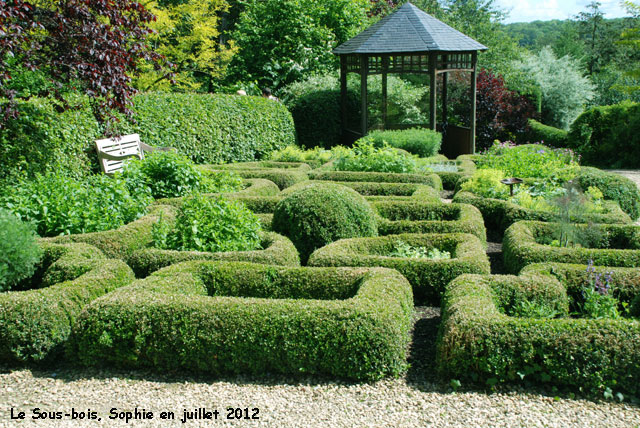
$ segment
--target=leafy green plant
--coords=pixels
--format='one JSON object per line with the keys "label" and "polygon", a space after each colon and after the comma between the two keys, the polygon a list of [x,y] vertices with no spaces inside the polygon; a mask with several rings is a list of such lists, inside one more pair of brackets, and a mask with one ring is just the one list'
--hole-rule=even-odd
{"label": "leafy green plant", "polygon": [[386,144],[381,147],[377,147],[369,140],[364,139],[357,142],[352,149],[336,159],[333,165],[335,170],[340,171],[388,172],[395,173],[409,173],[415,171],[416,167],[416,161],[415,157],[405,153],[400,152]]}
{"label": "leafy green plant", "polygon": [[418,246],[413,246],[403,241],[397,241],[392,251],[389,255],[390,257],[411,258],[418,258],[436,260],[446,260],[451,258],[450,252],[438,249],[439,248],[429,248]]}
{"label": "leafy green plant", "polygon": [[100,231],[114,229],[132,221],[143,215],[152,200],[149,190],[142,187],[132,194],[125,181],[99,174],[84,180],[77,180],[58,174],[48,174],[46,175],[36,175],[34,179],[20,182],[12,192],[0,198],[0,204],[10,210],[22,220],[34,223],[37,233],[41,236],[52,236]]}
{"label": "leafy green plant", "polygon": [[468,191],[480,196],[488,198],[507,199],[509,195],[509,189],[500,180],[504,179],[505,175],[501,170],[493,169],[478,169],[469,180],[463,183],[461,187],[462,191]]}
{"label": "leafy green plant", "polygon": [[522,178],[543,178],[556,177],[557,180],[564,181],[572,179],[577,174],[579,158],[570,149],[555,149],[539,144],[532,144],[515,146],[508,142],[502,143],[496,141],[493,146],[482,155],[476,162],[479,169],[497,169],[503,171],[506,176]]}
{"label": "leafy green plant", "polygon": [[164,198],[181,197],[197,191],[211,193],[237,190],[241,188],[242,179],[231,172],[211,172],[203,173],[189,158],[174,151],[158,151],[150,154],[143,159],[131,159],[125,163],[121,176],[131,191],[138,191],[145,186],[149,187],[154,198]]}
{"label": "leafy green plant", "polygon": [[526,318],[531,318],[542,319],[546,318],[550,319],[555,318],[561,315],[557,308],[539,301],[533,300],[520,300],[513,306],[509,312],[509,316],[514,316]]}
{"label": "leafy green plant", "polygon": [[419,128],[411,128],[404,130],[372,131],[365,138],[373,143],[377,147],[382,147],[386,143],[392,147],[399,148],[421,157],[427,157],[436,155],[440,149],[442,141],[442,134],[429,129]]}
{"label": "leafy green plant", "polygon": [[216,252],[231,251],[247,251],[259,248],[261,227],[258,217],[250,211],[240,202],[227,200],[220,196],[208,197],[199,194],[195,194],[187,199],[180,207],[173,230],[168,226],[162,216],[152,230],[154,244],[156,248],[187,251],[188,250]]}
{"label": "leafy green plant", "polygon": [[306,150],[297,146],[288,146],[283,149],[272,152],[269,157],[270,160],[281,162],[303,162],[311,160],[316,160],[322,163],[328,162],[332,157],[332,152],[328,150],[318,147]]}
{"label": "leafy green plant", "polygon": [[0,292],[9,290],[21,281],[33,275],[35,271],[36,265],[40,260],[43,253],[37,244],[34,230],[31,224],[23,222],[7,210],[0,209]]}

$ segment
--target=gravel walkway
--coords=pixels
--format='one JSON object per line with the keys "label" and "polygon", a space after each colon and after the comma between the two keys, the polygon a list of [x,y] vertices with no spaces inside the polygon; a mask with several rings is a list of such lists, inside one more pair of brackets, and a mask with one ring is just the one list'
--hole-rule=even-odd
{"label": "gravel walkway", "polygon": [[[299,379],[276,376],[253,378],[239,376],[220,379],[151,373],[142,371],[56,369],[52,370],[0,369],[0,427],[170,427],[174,426],[197,427],[230,426],[290,427],[592,427],[598,426],[621,427],[640,427],[640,407],[631,403],[595,402],[584,399],[555,398],[550,394],[507,387],[494,393],[470,389],[452,392],[448,386],[437,382],[433,374],[433,346],[439,321],[439,309],[418,307],[410,357],[412,367],[404,378],[373,383],[351,383],[328,381],[312,377]],[[191,420],[181,423],[185,408],[190,411],[199,408],[219,411],[218,420]],[[134,412],[136,408],[153,412],[154,418],[133,420],[109,419],[111,409],[116,407],[117,412]],[[259,409],[259,420],[227,420],[227,407],[249,409],[250,417],[254,408]],[[42,411],[63,412],[62,420],[32,420],[32,409],[37,407]],[[91,410],[100,420],[71,420],[72,408],[77,412]],[[25,412],[26,421],[10,420],[11,409]],[[174,411],[176,421],[159,420],[161,411]]]}

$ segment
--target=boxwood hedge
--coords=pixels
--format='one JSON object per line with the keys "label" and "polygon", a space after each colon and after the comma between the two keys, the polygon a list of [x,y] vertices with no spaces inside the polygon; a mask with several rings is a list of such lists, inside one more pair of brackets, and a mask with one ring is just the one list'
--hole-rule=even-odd
{"label": "boxwood hedge", "polygon": [[194,260],[212,260],[245,261],[264,264],[290,266],[300,266],[300,260],[297,250],[291,241],[285,237],[272,232],[262,233],[261,244],[262,249],[251,251],[213,252],[185,251],[164,250],[153,248],[148,248],[134,252],[127,260],[138,278],[145,277],[161,268],[180,262]]}
{"label": "boxwood hedge", "polygon": [[380,235],[389,235],[405,233],[470,233],[479,238],[482,242],[486,242],[486,231],[480,211],[472,205],[460,204],[424,203],[423,201],[397,201],[389,200],[372,202],[372,207],[379,213],[378,224],[378,231]]}
{"label": "boxwood hedge", "polygon": [[226,164],[218,164],[210,166],[219,169],[228,169],[232,170],[241,169],[280,169],[295,170],[305,172],[309,171],[313,168],[308,164],[304,162],[285,162],[269,160],[262,160],[264,161],[241,162]]}
{"label": "boxwood hedge", "polygon": [[[439,305],[441,296],[446,286],[451,280],[464,273],[490,273],[490,266],[482,242],[474,235],[459,233],[449,233],[445,234],[404,234],[367,238],[354,238],[337,241],[315,251],[309,259],[309,266],[374,266],[394,268],[404,275],[412,285],[416,304],[426,304]],[[403,242],[416,247],[436,248],[451,253],[451,259],[435,260],[424,258],[403,258],[390,256],[398,242]]]}
{"label": "boxwood hedge", "polygon": [[283,148],[296,142],[293,120],[285,106],[260,97],[238,96],[218,94],[174,93],[151,93],[142,94],[135,97],[133,109],[137,123],[124,126],[123,133],[138,133],[143,141],[153,146],[174,147],[191,158],[197,163],[223,163],[235,161],[250,161],[262,158],[274,150]]}
{"label": "boxwood hedge", "polygon": [[[631,320],[579,319],[567,317],[568,299],[565,288],[554,276],[542,274],[541,270],[551,271],[553,265],[542,268],[531,266],[518,277],[501,275],[462,275],[450,283],[443,297],[442,318],[437,344],[437,366],[441,375],[465,381],[478,381],[490,384],[507,381],[526,382],[532,381],[573,387],[588,391],[603,390],[607,387],[636,395],[640,394],[640,345],[640,322]],[[511,315],[514,307],[533,303],[552,308],[561,318],[533,318]],[[568,268],[584,270],[586,266]]]}
{"label": "boxwood hedge", "polygon": [[71,352],[85,365],[114,365],[126,367],[152,367],[158,370],[186,370],[215,374],[276,372],[290,374],[309,373],[356,379],[374,379],[401,374],[405,368],[413,310],[410,285],[398,272],[386,269],[310,268],[279,267],[237,262],[191,261],[167,267],[144,279],[95,301],[84,310],[76,325]]}
{"label": "boxwood hedge", "polygon": [[591,234],[607,244],[598,248],[576,247],[559,247],[538,243],[544,239],[551,241],[558,224],[533,221],[522,221],[514,224],[505,231],[503,243],[503,253],[505,266],[510,273],[517,273],[526,265],[543,262],[580,263],[588,263],[591,259],[595,265],[625,267],[640,267],[640,226],[628,225],[577,225],[578,230],[582,230]]}
{"label": "boxwood hedge", "polygon": [[108,257],[128,261],[132,254],[136,251],[144,249],[150,246],[153,241],[152,234],[152,225],[158,221],[161,215],[165,221],[173,222],[177,211],[175,207],[163,205],[155,206],[149,214],[133,222],[114,230],[92,233],[60,236],[55,238],[48,238],[47,241],[55,243],[63,243],[80,242],[89,244],[98,248]]}
{"label": "boxwood hedge", "polygon": [[20,362],[48,362],[61,356],[63,346],[70,336],[72,326],[81,310],[86,304],[110,291],[128,284],[134,280],[133,272],[124,262],[107,259],[97,248],[84,244],[70,244],[62,245],[40,242],[44,255],[41,265],[31,281],[31,289],[24,291],[13,291],[0,293],[0,361],[13,363]]}
{"label": "boxwood hedge", "polygon": [[[541,211],[528,209],[508,201],[490,198],[484,198],[469,192],[464,191],[456,193],[452,202],[472,205],[478,208],[482,214],[487,228],[494,231],[503,232],[514,223],[521,220],[553,221],[557,219],[557,214],[547,211]],[[605,207],[608,213],[588,213],[576,215],[572,217],[572,221],[585,222],[619,224],[627,224],[632,223],[631,218],[621,210],[617,203],[613,201],[604,201]]]}
{"label": "boxwood hedge", "polygon": [[[229,193],[224,194],[226,198],[232,198],[249,196],[264,197],[277,195],[281,192],[276,184],[269,180],[263,179],[245,179],[244,182],[246,186],[244,189],[237,192]],[[182,203],[184,199],[182,198],[163,198],[155,201],[155,204],[160,205],[170,205],[178,208]]]}
{"label": "boxwood hedge", "polygon": [[340,182],[346,181],[357,182],[399,183],[415,183],[428,185],[439,191],[443,189],[442,185],[442,181],[437,174],[430,174],[426,175],[420,174],[396,173],[365,172],[347,171],[337,171],[317,169],[309,172],[308,175],[311,180],[335,181]]}
{"label": "boxwood hedge", "polygon": [[458,170],[454,172],[452,171],[435,171],[434,173],[440,177],[444,190],[455,190],[459,182],[462,180],[472,176],[476,169],[475,163],[465,156],[461,155],[454,161],[450,161],[445,157],[436,156],[432,158],[434,164],[445,162],[456,166]]}
{"label": "boxwood hedge", "polygon": [[[273,182],[282,190],[300,182],[307,181],[309,178],[305,171],[297,168],[291,168],[287,169],[279,168],[253,168],[243,169],[237,168],[232,171],[245,179],[266,179]],[[219,166],[211,165],[202,166],[202,167],[212,171],[223,171],[226,169],[219,169]]]}

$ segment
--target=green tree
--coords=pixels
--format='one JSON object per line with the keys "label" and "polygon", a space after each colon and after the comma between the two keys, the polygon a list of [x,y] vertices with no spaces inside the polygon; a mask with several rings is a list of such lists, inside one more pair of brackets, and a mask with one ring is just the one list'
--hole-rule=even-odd
{"label": "green tree", "polygon": [[[628,13],[631,14],[634,22],[634,26],[626,29],[622,32],[619,44],[629,48],[637,54],[640,54],[640,5],[628,0],[623,3],[624,4],[624,5]],[[627,79],[626,83],[618,84],[616,87],[629,94],[633,94],[640,91],[640,67],[637,66],[638,62],[632,62],[632,68],[625,72],[625,76]]]}
{"label": "green tree", "polygon": [[516,68],[525,75],[529,76],[540,90],[542,101],[542,123],[560,128],[568,129],[570,125],[583,110],[586,103],[594,97],[594,87],[588,78],[583,75],[579,62],[569,56],[557,58],[550,47],[545,47],[537,54],[533,54],[521,61],[515,63]]}
{"label": "green tree", "polygon": [[311,74],[331,70],[337,66],[337,58],[331,52],[332,48],[358,33],[368,21],[366,16],[370,6],[369,0],[238,0],[241,11],[232,36],[239,50],[232,60],[227,81],[255,81],[262,85],[278,89],[289,83],[300,80]]}
{"label": "green tree", "polygon": [[174,66],[174,76],[146,67],[136,80],[137,88],[144,90],[199,90],[212,91],[214,80],[224,75],[227,66],[236,50],[232,43],[228,45],[219,42],[220,32],[220,15],[227,11],[229,5],[226,0],[194,0],[162,2],[152,1],[144,5],[158,18],[150,26],[156,32],[150,38],[151,44],[156,52],[165,56]]}

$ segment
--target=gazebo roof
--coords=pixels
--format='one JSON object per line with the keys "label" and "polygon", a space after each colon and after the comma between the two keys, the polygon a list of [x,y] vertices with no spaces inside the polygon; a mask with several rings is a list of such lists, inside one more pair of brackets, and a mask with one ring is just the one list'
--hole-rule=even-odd
{"label": "gazebo roof", "polygon": [[434,51],[453,52],[486,50],[487,47],[431,16],[410,3],[406,3],[361,33],[334,49],[333,53],[338,55],[349,54],[373,54],[406,53]]}

